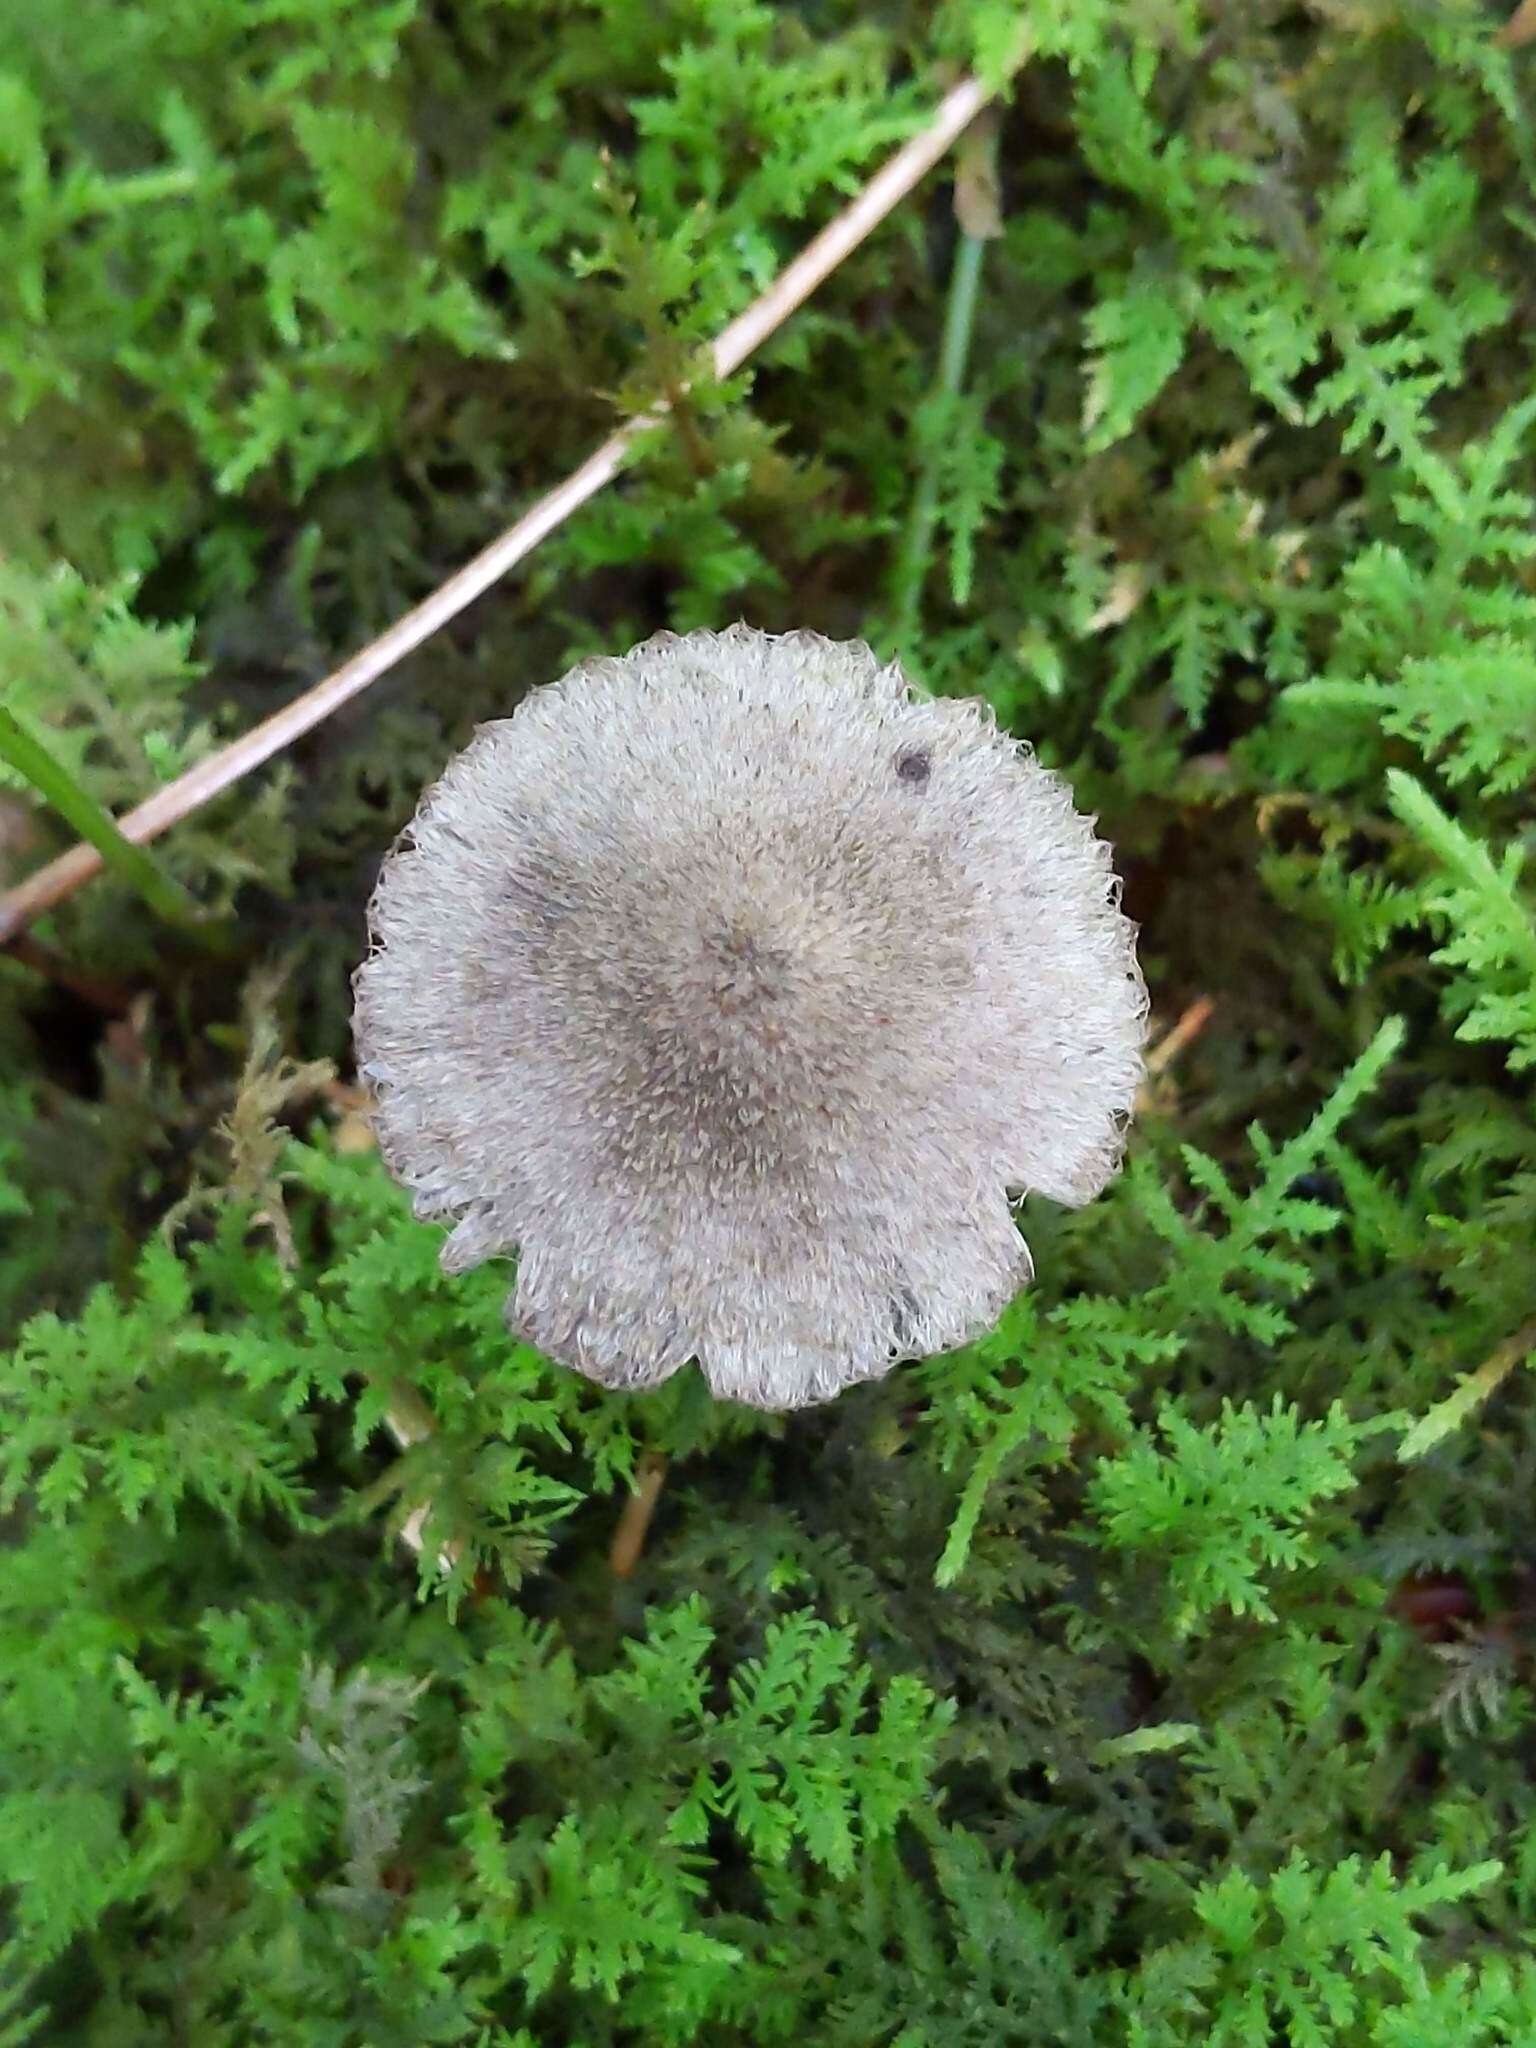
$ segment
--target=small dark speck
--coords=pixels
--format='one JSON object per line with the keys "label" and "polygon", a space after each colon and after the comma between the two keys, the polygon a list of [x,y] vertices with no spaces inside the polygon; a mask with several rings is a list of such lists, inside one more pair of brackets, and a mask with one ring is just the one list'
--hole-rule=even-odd
{"label": "small dark speck", "polygon": [[928,782],[931,771],[931,759],[927,749],[909,749],[899,755],[896,764],[896,771],[899,778],[915,786],[922,786]]}
{"label": "small dark speck", "polygon": [[894,1342],[897,1347],[905,1346],[911,1342],[916,1326],[922,1312],[916,1297],[908,1287],[901,1287],[899,1297],[891,1303]]}

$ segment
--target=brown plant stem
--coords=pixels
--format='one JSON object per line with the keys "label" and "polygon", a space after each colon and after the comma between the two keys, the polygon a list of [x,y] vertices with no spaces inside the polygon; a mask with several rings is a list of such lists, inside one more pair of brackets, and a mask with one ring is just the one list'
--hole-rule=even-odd
{"label": "brown plant stem", "polygon": [[1154,1076],[1164,1071],[1204,1030],[1215,1010],[1215,1000],[1208,996],[1201,996],[1191,1004],[1146,1057],[1146,1071],[1149,1076]]}
{"label": "brown plant stem", "polygon": [[610,1552],[610,1567],[616,1577],[626,1577],[632,1574],[641,1556],[648,1531],[668,1471],[668,1459],[660,1452],[647,1452],[641,1459],[635,1487],[622,1511]]}

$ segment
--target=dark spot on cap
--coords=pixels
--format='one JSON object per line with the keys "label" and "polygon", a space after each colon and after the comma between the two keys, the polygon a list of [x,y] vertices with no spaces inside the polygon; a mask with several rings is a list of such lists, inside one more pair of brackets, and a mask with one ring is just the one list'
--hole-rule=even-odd
{"label": "dark spot on cap", "polygon": [[921,1307],[911,1289],[904,1286],[899,1290],[899,1296],[891,1301],[893,1350],[897,1350],[911,1343],[922,1312]]}
{"label": "dark spot on cap", "polygon": [[903,751],[896,759],[896,773],[901,780],[919,787],[927,783],[931,772],[931,758],[927,749],[913,748]]}

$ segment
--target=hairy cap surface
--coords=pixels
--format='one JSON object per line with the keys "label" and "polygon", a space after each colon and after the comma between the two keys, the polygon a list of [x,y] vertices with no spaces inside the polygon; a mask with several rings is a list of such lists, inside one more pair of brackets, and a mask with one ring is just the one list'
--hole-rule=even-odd
{"label": "hairy cap surface", "polygon": [[612,1387],[648,1387],[696,1357],[717,1394],[771,1408],[795,1407],[981,1333],[1031,1274],[1011,1200],[1030,1189],[1071,1204],[1091,1198],[1114,1172],[1140,1071],[1145,999],[1107,852],[1069,795],[978,703],[920,699],[863,644],[738,628],[651,639],[624,657],[587,661],[480,732],[432,789],[383,869],[370,912],[374,949],[356,976],[356,1036],[384,1153],[423,1217],[454,1220],[442,1258],[450,1271],[517,1249],[509,1326],[544,1351]]}

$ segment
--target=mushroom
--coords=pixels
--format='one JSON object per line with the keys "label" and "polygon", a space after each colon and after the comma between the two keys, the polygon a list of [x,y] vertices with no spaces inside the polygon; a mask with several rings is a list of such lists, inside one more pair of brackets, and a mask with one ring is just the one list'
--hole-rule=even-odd
{"label": "mushroom", "polygon": [[800,1407],[982,1334],[1033,1273],[1014,1205],[1029,1190],[1073,1206],[1090,1200],[1116,1171],[1141,1070],[1146,1000],[1108,851],[1061,783],[978,702],[923,698],[864,644],[736,627],[652,638],[622,657],[589,659],[483,728],[432,788],[384,866],[369,910],[373,949],[355,977],[357,1048],[384,1156],[423,1219],[453,1220],[441,1259],[448,1273],[517,1251],[508,1327],[549,1356],[612,1388],[649,1388],[696,1359],[715,1395],[775,1410]]}

